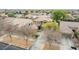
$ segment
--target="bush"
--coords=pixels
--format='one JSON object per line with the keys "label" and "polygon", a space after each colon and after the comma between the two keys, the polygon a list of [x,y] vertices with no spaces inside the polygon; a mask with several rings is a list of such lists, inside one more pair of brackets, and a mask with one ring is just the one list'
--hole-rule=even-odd
{"label": "bush", "polygon": [[48,22],[42,25],[43,29],[51,29],[58,30],[59,29],[58,24],[55,20],[54,22]]}
{"label": "bush", "polygon": [[11,17],[15,17],[15,13],[8,13],[8,16]]}
{"label": "bush", "polygon": [[74,20],[79,22],[79,18],[76,19]]}

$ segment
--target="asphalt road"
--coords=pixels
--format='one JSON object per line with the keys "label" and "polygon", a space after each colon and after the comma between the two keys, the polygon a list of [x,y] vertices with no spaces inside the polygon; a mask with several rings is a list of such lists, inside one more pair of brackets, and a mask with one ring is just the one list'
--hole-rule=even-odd
{"label": "asphalt road", "polygon": [[25,50],[25,49],[15,46],[4,43],[0,42],[0,50]]}

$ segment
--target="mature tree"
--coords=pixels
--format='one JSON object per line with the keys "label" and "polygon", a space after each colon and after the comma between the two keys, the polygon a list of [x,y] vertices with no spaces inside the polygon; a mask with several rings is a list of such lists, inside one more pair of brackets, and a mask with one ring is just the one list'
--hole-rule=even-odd
{"label": "mature tree", "polygon": [[10,38],[11,41],[9,42],[12,42],[12,35],[11,37],[12,29],[12,25],[10,24],[6,24],[5,27],[5,29],[4,29],[8,34]]}
{"label": "mature tree", "polygon": [[[34,31],[31,27],[32,25],[27,24],[23,26],[18,30],[25,36],[26,44],[27,46],[28,44],[28,40],[30,36],[31,38],[34,34],[35,36],[36,30]],[[30,48],[30,47],[29,46],[29,48]]]}
{"label": "mature tree", "polygon": [[53,11],[52,12],[52,16],[53,20],[54,20],[59,24],[61,23],[58,21],[63,20],[64,20],[66,16],[66,14],[67,12],[63,10],[55,10]]}
{"label": "mature tree", "polygon": [[28,15],[30,13],[27,11],[25,11],[24,15]]}

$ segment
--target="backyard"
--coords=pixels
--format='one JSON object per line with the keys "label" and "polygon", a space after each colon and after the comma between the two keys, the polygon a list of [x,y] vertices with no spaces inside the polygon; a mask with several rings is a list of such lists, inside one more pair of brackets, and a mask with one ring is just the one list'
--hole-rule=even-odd
{"label": "backyard", "polygon": [[0,50],[79,50],[79,10],[49,10],[51,9],[45,10],[19,10],[15,9],[11,10],[4,9],[2,10],[4,11],[0,10]]}

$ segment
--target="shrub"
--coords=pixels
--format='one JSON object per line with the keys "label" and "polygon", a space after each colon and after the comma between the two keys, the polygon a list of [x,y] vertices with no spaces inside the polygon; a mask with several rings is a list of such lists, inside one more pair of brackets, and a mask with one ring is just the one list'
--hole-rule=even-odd
{"label": "shrub", "polygon": [[42,25],[43,29],[51,29],[58,30],[59,29],[58,24],[55,20],[54,22],[48,22]]}
{"label": "shrub", "polygon": [[15,13],[8,13],[8,16],[11,17],[15,17]]}

